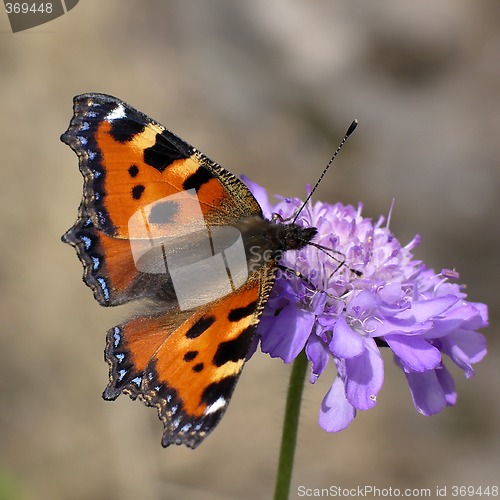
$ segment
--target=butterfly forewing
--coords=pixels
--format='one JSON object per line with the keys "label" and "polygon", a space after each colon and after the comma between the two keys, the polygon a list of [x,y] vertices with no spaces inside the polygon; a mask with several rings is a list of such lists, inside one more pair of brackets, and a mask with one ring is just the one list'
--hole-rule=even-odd
{"label": "butterfly forewing", "polygon": [[[158,123],[116,98],[101,94],[84,94],[74,98],[74,114],[67,132],[60,138],[78,154],[81,171],[85,179],[83,204],[95,227],[112,236],[129,239],[128,226],[130,218],[143,207],[174,194],[194,189],[197,193],[207,224],[231,222],[250,214],[261,214],[260,207],[246,186],[235,177]],[[178,218],[174,223],[176,227],[189,222]]]}

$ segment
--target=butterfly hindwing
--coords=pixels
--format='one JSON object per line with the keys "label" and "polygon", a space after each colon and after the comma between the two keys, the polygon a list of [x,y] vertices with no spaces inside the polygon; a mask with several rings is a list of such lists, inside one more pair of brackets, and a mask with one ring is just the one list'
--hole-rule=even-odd
{"label": "butterfly hindwing", "polygon": [[110,367],[110,381],[104,393],[105,399],[115,399],[122,391],[134,399],[138,397],[148,404],[157,408],[160,417],[164,424],[163,445],[184,444],[194,449],[216,425],[224,413],[245,362],[257,323],[274,281],[274,273],[270,266],[264,266],[259,276],[255,275],[239,290],[191,313],[170,312],[148,317],[136,318],[109,331],[106,352],[106,358]]}
{"label": "butterfly hindwing", "polygon": [[147,286],[143,286],[145,281],[158,280],[158,276],[147,276],[137,272],[130,249],[130,241],[122,239],[114,238],[97,229],[89,216],[81,212],[81,216],[72,228],[63,235],[62,240],[75,248],[78,256],[82,263],[84,268],[83,280],[92,290],[97,301],[104,306],[117,305],[149,295],[152,283]]}

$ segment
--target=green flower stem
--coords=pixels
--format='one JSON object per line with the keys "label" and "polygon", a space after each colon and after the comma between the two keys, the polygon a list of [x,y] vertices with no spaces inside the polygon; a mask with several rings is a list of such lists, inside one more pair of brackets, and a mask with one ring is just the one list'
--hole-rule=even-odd
{"label": "green flower stem", "polygon": [[278,468],[275,487],[274,500],[287,500],[289,496],[296,444],[301,402],[304,383],[308,362],[304,350],[294,360],[289,384],[280,451]]}

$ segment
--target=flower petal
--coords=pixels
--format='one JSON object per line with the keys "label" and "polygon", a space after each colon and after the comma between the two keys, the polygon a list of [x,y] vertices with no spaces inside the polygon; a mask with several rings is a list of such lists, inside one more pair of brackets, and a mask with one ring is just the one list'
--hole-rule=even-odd
{"label": "flower petal", "polygon": [[351,329],[348,325],[343,316],[340,316],[333,327],[332,338],[329,344],[329,348],[333,355],[342,358],[351,358],[357,356],[362,353],[364,349],[364,345],[362,337]]}
{"label": "flower petal", "polygon": [[443,390],[444,395],[448,406],[452,406],[455,405],[457,398],[457,394],[455,388],[455,384],[453,379],[450,373],[447,368],[443,365],[441,365],[440,368],[435,370],[438,380]]}
{"label": "flower petal", "polygon": [[449,355],[458,367],[465,371],[465,375],[468,379],[474,375],[474,371],[471,365],[482,360],[487,353],[486,346],[486,339],[481,333],[464,330],[458,330],[441,339],[443,352]]}
{"label": "flower petal", "polygon": [[384,375],[384,366],[382,357],[373,339],[365,339],[365,349],[361,354],[354,358],[345,360],[346,372],[346,396],[348,401],[356,408],[362,410],[366,410],[371,408],[376,405],[376,396],[383,385]]}
{"label": "flower petal", "polygon": [[323,372],[327,365],[329,360],[329,355],[327,347],[317,335],[311,335],[306,345],[305,351],[307,357],[311,363],[310,383],[313,384]]}
{"label": "flower petal", "polygon": [[385,337],[389,335],[405,334],[406,335],[421,335],[432,327],[432,322],[428,321],[423,323],[417,323],[413,321],[403,320],[399,320],[393,317],[391,318],[386,317],[382,319],[372,318],[367,319],[364,323],[364,329],[366,334],[372,337]]}
{"label": "flower petal", "polygon": [[412,371],[421,372],[436,368],[441,361],[441,354],[439,350],[428,342],[419,337],[398,335],[391,335],[384,338],[392,350],[400,359],[406,371]]}
{"label": "flower petal", "polygon": [[421,323],[444,313],[458,301],[457,295],[447,295],[446,296],[438,297],[433,299],[414,301],[411,304],[411,308],[405,310],[396,317],[401,319],[411,319],[417,323]]}
{"label": "flower petal", "polygon": [[467,324],[467,328],[473,330],[481,328],[488,326],[488,309],[486,304],[473,302],[469,303],[476,308],[480,316],[480,321],[477,321],[473,324]]}
{"label": "flower petal", "polygon": [[343,430],[349,425],[356,415],[356,410],[346,399],[344,383],[338,376],[324,398],[320,408],[319,417],[319,424],[326,432],[337,432]]}
{"label": "flower petal", "polygon": [[286,363],[290,363],[303,349],[314,325],[315,318],[314,314],[303,310],[292,304],[288,304],[276,317],[272,318],[272,324],[264,335],[261,336],[261,351],[268,353],[273,357],[279,357]]}
{"label": "flower petal", "polygon": [[444,392],[435,370],[430,370],[425,372],[413,372],[405,373],[410,389],[414,405],[418,411],[424,415],[429,416],[439,412],[447,405],[447,400]]}
{"label": "flower petal", "polygon": [[485,326],[479,309],[471,304],[465,304],[453,308],[447,312],[444,318],[436,320],[433,327],[425,334],[425,338],[437,338],[445,336],[453,332],[462,327],[472,330]]}

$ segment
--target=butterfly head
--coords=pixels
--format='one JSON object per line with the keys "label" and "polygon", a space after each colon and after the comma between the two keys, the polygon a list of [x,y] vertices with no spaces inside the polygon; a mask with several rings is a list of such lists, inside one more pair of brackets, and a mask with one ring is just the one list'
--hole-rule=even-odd
{"label": "butterfly head", "polygon": [[279,239],[284,250],[299,250],[308,244],[316,235],[318,231],[315,227],[302,227],[294,223],[282,224],[278,225],[279,229]]}

